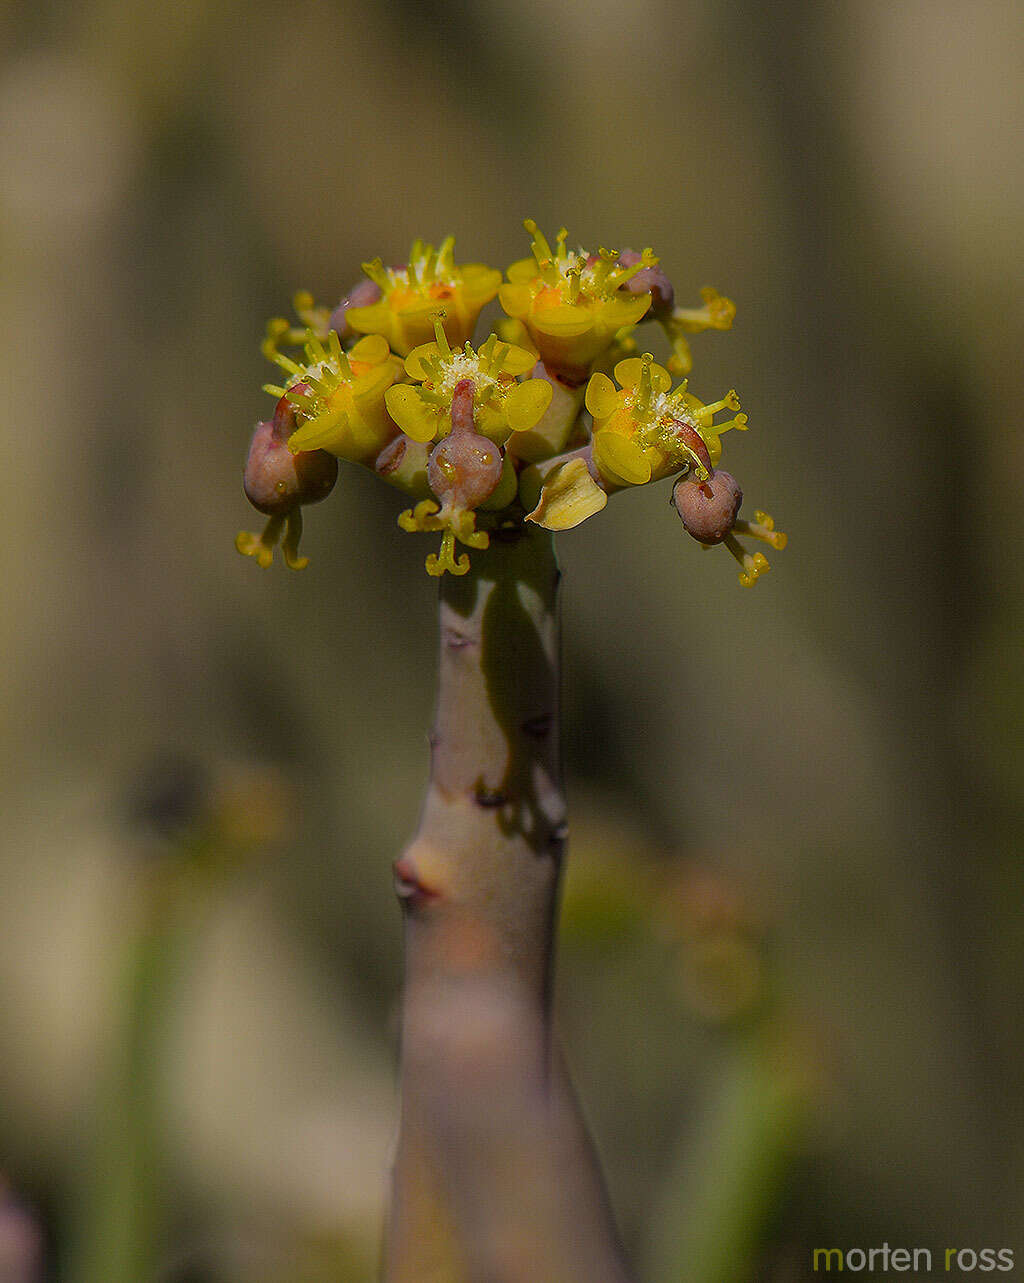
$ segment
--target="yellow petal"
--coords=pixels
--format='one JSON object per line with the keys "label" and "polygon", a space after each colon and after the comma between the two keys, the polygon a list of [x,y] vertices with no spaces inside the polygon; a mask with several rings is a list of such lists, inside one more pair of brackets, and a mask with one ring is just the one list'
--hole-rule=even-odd
{"label": "yellow petal", "polygon": [[557,305],[535,312],[530,319],[533,325],[539,332],[555,337],[575,337],[590,331],[595,321],[589,309],[567,305]]}
{"label": "yellow petal", "polygon": [[302,424],[289,438],[287,444],[290,452],[295,453],[320,449],[330,449],[344,440],[348,429],[348,416],[344,408],[332,411],[328,411]]}
{"label": "yellow petal", "polygon": [[601,320],[611,328],[616,329],[638,323],[650,307],[652,299],[650,293],[634,297],[626,296],[613,298],[601,306]]}
{"label": "yellow petal", "polygon": [[[614,376],[623,388],[635,388],[639,382],[642,363],[641,359],[634,357],[618,362],[614,368]],[[652,363],[650,367],[652,388],[657,393],[668,391],[671,385],[671,378],[667,370],[659,364]]]}
{"label": "yellow petal", "polygon": [[532,351],[534,362],[538,359],[539,355],[533,347],[531,338],[528,331],[522,321],[508,317],[496,318],[493,328],[500,340],[528,351]]}
{"label": "yellow petal", "polygon": [[419,389],[405,384],[390,387],[385,395],[388,412],[405,434],[415,441],[425,443],[432,441],[439,427],[439,418],[432,408],[423,402],[419,394]]}
{"label": "yellow petal", "polygon": [[600,373],[595,373],[590,379],[586,392],[585,402],[586,408],[596,421],[608,418],[618,406],[618,394],[613,383],[607,375]]}
{"label": "yellow petal", "polygon": [[533,256],[516,261],[510,265],[506,274],[510,282],[514,284],[522,284],[530,282],[538,276],[537,261]]}
{"label": "yellow petal", "polygon": [[463,293],[469,303],[480,306],[494,298],[498,292],[502,279],[501,273],[482,264],[466,264],[459,269]]}
{"label": "yellow petal", "polygon": [[532,371],[537,361],[537,356],[525,348],[517,345],[510,345],[509,349],[502,362],[502,372],[516,376]]}
{"label": "yellow petal", "polygon": [[527,430],[535,426],[542,417],[550,404],[553,392],[552,384],[542,379],[533,379],[516,385],[509,391],[504,403],[505,416],[509,425],[514,432]]}
{"label": "yellow petal", "polygon": [[381,300],[366,307],[349,309],[346,313],[346,320],[354,331],[369,334],[378,334],[384,332],[388,327],[390,316],[390,309],[386,300]]}
{"label": "yellow petal", "polygon": [[360,404],[379,399],[394,381],[395,375],[394,366],[390,361],[380,365],[376,366],[354,379],[351,385],[352,395]]}
{"label": "yellow petal", "polygon": [[476,431],[481,435],[486,436],[496,444],[503,445],[508,441],[511,431],[499,403],[496,399],[493,403],[483,402],[476,405],[474,422]]}
{"label": "yellow petal", "polygon": [[384,362],[390,354],[390,348],[386,339],[379,334],[369,334],[358,341],[348,353],[349,359],[373,365],[378,365]]}
{"label": "yellow petal", "polygon": [[397,310],[397,315],[403,319],[416,319],[430,316],[444,309],[444,302],[434,298],[420,295],[415,297],[407,304]]}
{"label": "yellow petal", "polygon": [[439,354],[439,348],[436,342],[419,345],[411,351],[405,361],[405,369],[410,377],[422,381],[430,376],[422,364],[423,358],[436,358]]}
{"label": "yellow petal", "polygon": [[520,318],[524,317],[529,313],[532,299],[531,291],[525,284],[509,284],[500,286],[498,294],[500,304],[509,316]]}
{"label": "yellow petal", "polygon": [[594,434],[594,458],[602,472],[614,479],[633,485],[645,484],[651,479],[652,467],[641,446],[617,433],[606,431],[599,431]]}
{"label": "yellow petal", "polygon": [[526,519],[553,531],[572,529],[607,504],[607,494],[593,479],[584,460],[577,458],[569,461],[553,471],[544,481],[538,503]]}

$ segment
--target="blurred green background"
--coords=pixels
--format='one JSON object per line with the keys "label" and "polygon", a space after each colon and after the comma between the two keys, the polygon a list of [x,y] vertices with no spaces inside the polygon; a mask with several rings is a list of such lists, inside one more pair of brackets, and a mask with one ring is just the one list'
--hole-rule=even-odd
{"label": "blurred green background", "polygon": [[[739,304],[733,332],[696,337],[693,390],[710,400],[736,385],[753,430],[726,439],[726,463],[791,539],[756,590],[741,590],[725,552],[702,556],[667,507],[667,486],[627,495],[564,537],[565,740],[574,829],[558,985],[562,1025],[628,1245],[651,1283],[806,1279],[814,1246],[1007,1246],[1024,1253],[1022,754],[1020,485],[1024,468],[1022,26],[1017,0],[680,0],[360,4],[25,0],[0,8],[0,317],[5,349],[0,908],[0,1233],[15,1279],[121,1279],[82,1266],[101,1221],[142,1186],[115,1187],[138,1132],[143,1185],[159,1171],[153,1276],[182,1283],[301,1283],[372,1277],[396,1106],[393,1080],[401,937],[388,865],[416,824],[432,701],[435,586],[421,569],[428,543],[397,530],[398,497],[352,467],[307,522],[305,574],[262,573],[233,551],[235,530],[253,525],[239,482],[249,430],[269,409],[261,327],[301,285],[333,305],[373,254],[398,262],[414,237],[458,236],[457,258],[503,266],[527,252],[524,215],[585,244],[654,245],[685,303],[713,283]],[[168,937],[156,1031],[136,1058],[125,1052],[126,988],[154,920]]]}

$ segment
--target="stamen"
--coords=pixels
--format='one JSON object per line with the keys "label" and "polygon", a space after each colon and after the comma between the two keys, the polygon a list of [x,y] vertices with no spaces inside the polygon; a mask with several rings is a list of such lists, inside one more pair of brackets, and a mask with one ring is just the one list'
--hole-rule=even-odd
{"label": "stamen", "polygon": [[770,565],[766,557],[760,552],[752,554],[745,551],[731,532],[725,536],[723,541],[742,569],[738,580],[744,587],[752,587],[760,575],[770,570]]}
{"label": "stamen", "polygon": [[748,416],[745,414],[738,414],[732,419],[724,421],[718,424],[711,425],[716,435],[720,435],[726,431],[733,429],[744,431],[748,431]]}
{"label": "stamen", "polygon": [[733,389],[728,392],[724,398],[716,402],[706,404],[701,413],[706,413],[710,416],[723,409],[729,409],[737,411],[741,408],[737,392]]}
{"label": "stamen", "polygon": [[659,259],[653,255],[653,251],[649,248],[644,250],[639,261],[629,267],[619,267],[610,274],[606,283],[606,289],[613,290],[619,288],[643,270],[657,264]]}
{"label": "stamen", "polygon": [[635,395],[635,407],[640,414],[646,416],[650,408],[653,394],[653,390],[651,374],[651,366],[653,362],[653,353],[644,353],[641,358],[641,367],[637,391]]}
{"label": "stamen", "polygon": [[392,284],[390,277],[384,266],[380,257],[376,257],[372,260],[361,264],[364,274],[380,288],[385,295],[390,291]]}
{"label": "stamen", "polygon": [[433,315],[436,340],[439,350],[443,357],[450,358],[452,354],[448,339],[443,327],[442,322],[447,314],[443,308]]}
{"label": "stamen", "polygon": [[607,278],[618,258],[618,252],[603,247],[599,249],[599,262],[595,264],[592,270],[592,279],[595,292],[605,292]]}
{"label": "stamen", "polygon": [[581,266],[577,264],[567,270],[567,292],[569,304],[574,305],[578,302],[581,286],[581,274],[582,270]]}
{"label": "stamen", "polygon": [[532,219],[526,219],[523,224],[525,229],[532,237],[531,248],[539,267],[543,268],[545,261],[551,261],[552,253],[549,243],[539,230],[536,221]]}
{"label": "stamen", "polygon": [[452,530],[448,529],[443,534],[439,554],[429,554],[425,561],[425,567],[429,575],[433,577],[439,577],[447,572],[457,576],[465,575],[470,570],[470,560],[468,554],[463,553],[456,559],[454,554],[455,536]]}
{"label": "stamen", "polygon": [[455,240],[454,236],[448,236],[442,242],[438,250],[437,261],[437,271],[439,275],[448,275],[454,270],[454,259],[453,255]]}
{"label": "stamen", "polygon": [[734,529],[770,545],[775,549],[780,551],[786,547],[788,540],[787,533],[775,530],[773,520],[770,515],[758,509],[755,513],[755,521],[737,520],[734,525]]}
{"label": "stamen", "polygon": [[267,569],[271,566],[273,558],[273,550],[279,539],[286,520],[283,516],[277,515],[269,518],[260,536],[250,532],[242,531],[236,537],[236,550],[243,555],[254,557],[261,568]]}
{"label": "stamen", "polygon": [[306,568],[309,563],[309,557],[300,556],[298,550],[303,528],[303,520],[300,507],[296,506],[287,516],[286,532],[281,544],[282,554],[286,564],[290,569],[298,571]]}
{"label": "stamen", "polygon": [[305,375],[304,368],[293,360],[280,352],[275,352],[272,357],[272,361],[287,372],[296,375]]}

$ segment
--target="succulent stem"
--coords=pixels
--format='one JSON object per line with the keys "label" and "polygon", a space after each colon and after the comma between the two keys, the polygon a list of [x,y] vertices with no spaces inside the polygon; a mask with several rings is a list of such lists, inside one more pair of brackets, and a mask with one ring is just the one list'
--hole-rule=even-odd
{"label": "succulent stem", "polygon": [[567,830],[559,751],[557,569],[548,531],[496,531],[465,576],[440,580],[440,675],[428,790],[418,832],[396,865],[396,884],[405,914],[406,976],[402,1025],[402,1124],[395,1164],[385,1278],[391,1283],[453,1283],[543,1278],[548,1283],[626,1283],[626,1274],[599,1172],[551,1032],[550,998],[557,894]]}

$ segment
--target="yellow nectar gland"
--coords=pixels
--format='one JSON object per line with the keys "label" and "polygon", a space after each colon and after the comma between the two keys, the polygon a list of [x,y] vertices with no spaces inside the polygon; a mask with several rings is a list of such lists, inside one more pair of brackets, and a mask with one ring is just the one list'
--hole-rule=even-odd
{"label": "yellow nectar gland", "polygon": [[290,377],[286,386],[264,384],[264,390],[279,398],[286,397],[303,421],[287,442],[292,453],[322,449],[351,461],[365,463],[374,458],[396,432],[385,410],[385,394],[398,373],[386,341],[379,336],[368,336],[359,341],[348,353],[342,350],[337,331],[329,330],[325,343],[310,330],[305,334],[305,364],[275,351],[271,359]]}
{"label": "yellow nectar gland", "polygon": [[345,316],[352,329],[361,333],[382,335],[396,353],[405,357],[417,346],[429,341],[433,328],[433,318],[442,307],[445,314],[444,328],[450,341],[459,345],[471,338],[480,310],[497,295],[501,280],[501,273],[482,264],[456,265],[453,257],[454,237],[447,237],[437,249],[418,239],[412,245],[408,263],[399,267],[385,267],[381,259],[376,258],[362,265],[364,273],[381,289],[381,298],[370,306],[349,309]]}
{"label": "yellow nectar gland", "polygon": [[747,430],[747,416],[741,413],[715,424],[714,415],[723,410],[740,411],[740,402],[734,389],[719,401],[706,404],[689,391],[685,381],[672,392],[668,370],[654,362],[651,352],[618,362],[614,371],[621,390],[604,374],[593,375],[586,392],[586,405],[594,420],[594,458],[599,468],[611,481],[635,485],[658,479],[684,466],[692,467],[698,479],[706,480],[722,456],[721,434],[733,428]]}

